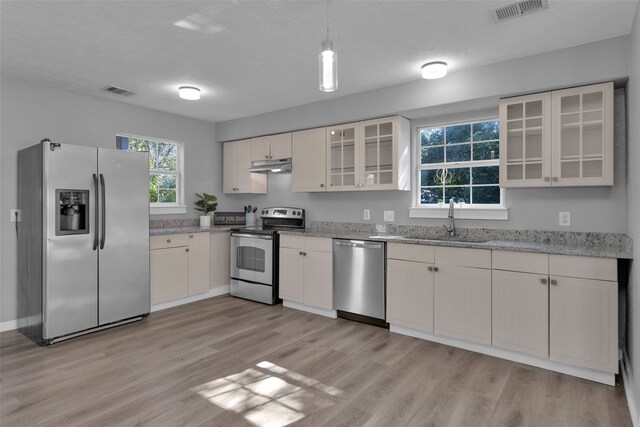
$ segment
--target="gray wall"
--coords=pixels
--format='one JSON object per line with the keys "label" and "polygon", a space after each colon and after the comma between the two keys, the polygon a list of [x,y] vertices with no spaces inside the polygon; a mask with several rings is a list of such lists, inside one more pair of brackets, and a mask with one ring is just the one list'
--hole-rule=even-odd
{"label": "gray wall", "polygon": [[[435,81],[422,80],[360,94],[352,95],[304,106],[216,124],[216,138],[221,141],[382,116],[399,112],[412,119],[412,126],[447,123],[477,118],[496,117],[499,97],[610,80],[624,81],[628,73],[628,36],[613,39],[451,74],[444,79]],[[623,91],[617,91],[615,105],[615,161],[616,165],[615,186],[608,188],[580,188],[506,189],[506,201],[509,212],[509,221],[459,221],[461,227],[517,228],[573,231],[626,232],[625,135],[625,104]],[[394,210],[397,224],[441,225],[443,220],[410,219],[408,209],[412,204],[412,192],[290,193],[290,175],[269,175],[268,195],[234,195],[238,202],[260,206],[287,205],[308,208],[309,220],[348,221],[363,222],[363,208],[371,209],[371,222],[383,223],[383,210]],[[572,212],[572,227],[558,227],[559,211]]]}
{"label": "gray wall", "polygon": [[9,222],[9,210],[17,205],[17,151],[34,144],[44,137],[48,137],[54,141],[91,146],[115,148],[115,134],[119,132],[169,139],[184,142],[186,174],[185,180],[186,202],[189,206],[189,217],[198,216],[191,210],[194,191],[214,192],[221,187],[221,146],[215,143],[214,124],[206,122],[133,106],[123,103],[52,89],[47,87],[2,80],[1,85],[2,94],[0,107],[2,114],[0,133],[1,176],[0,181],[2,196],[0,200],[1,223],[0,321],[16,319],[16,236],[13,222]]}
{"label": "gray wall", "polygon": [[[630,56],[630,77],[628,89],[628,121],[629,125],[628,160],[627,197],[628,204],[627,223],[627,234],[634,240],[636,253],[640,252],[640,169],[637,165],[640,165],[640,7],[636,12],[631,39]],[[640,410],[640,262],[636,259],[632,265],[631,275],[628,294],[628,321],[627,350],[630,358],[633,375],[630,388],[635,391],[635,404],[636,410]],[[635,415],[640,417],[640,413]]]}

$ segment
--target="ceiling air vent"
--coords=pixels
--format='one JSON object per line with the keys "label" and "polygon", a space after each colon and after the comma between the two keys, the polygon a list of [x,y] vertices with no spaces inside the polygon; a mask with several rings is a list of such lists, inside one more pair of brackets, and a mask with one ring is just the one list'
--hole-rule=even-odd
{"label": "ceiling air vent", "polygon": [[495,17],[498,22],[514,18],[532,13],[543,10],[548,8],[548,4],[547,0],[525,0],[502,7],[495,10]]}
{"label": "ceiling air vent", "polygon": [[136,94],[136,93],[130,90],[114,86],[108,86],[103,89],[103,91],[119,95],[126,96],[131,96]]}

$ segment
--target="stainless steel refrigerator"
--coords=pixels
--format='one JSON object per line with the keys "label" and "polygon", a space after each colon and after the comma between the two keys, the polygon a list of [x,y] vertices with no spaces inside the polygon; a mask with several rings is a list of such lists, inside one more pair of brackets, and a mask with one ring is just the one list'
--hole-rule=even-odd
{"label": "stainless steel refrigerator", "polygon": [[18,151],[18,207],[21,211],[21,221],[17,222],[18,252],[18,330],[40,344],[48,344],[80,334],[140,319],[148,315],[150,308],[149,285],[149,239],[148,154],[56,143],[45,139],[40,144]]}

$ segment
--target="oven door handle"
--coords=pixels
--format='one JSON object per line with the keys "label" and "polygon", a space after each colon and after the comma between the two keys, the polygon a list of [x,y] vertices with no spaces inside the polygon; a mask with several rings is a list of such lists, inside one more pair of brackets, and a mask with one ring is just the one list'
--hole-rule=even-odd
{"label": "oven door handle", "polygon": [[242,237],[256,239],[269,240],[273,240],[273,236],[269,235],[264,235],[246,234],[242,234],[232,233],[231,236],[234,237]]}

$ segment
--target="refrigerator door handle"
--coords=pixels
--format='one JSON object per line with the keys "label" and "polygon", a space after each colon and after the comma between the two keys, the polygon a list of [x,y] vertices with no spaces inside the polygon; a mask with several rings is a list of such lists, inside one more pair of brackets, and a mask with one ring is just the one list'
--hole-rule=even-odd
{"label": "refrigerator door handle", "polygon": [[99,219],[98,206],[99,202],[98,187],[98,176],[94,172],[93,177],[95,196],[95,227],[93,247],[94,252],[98,246],[98,225]]}
{"label": "refrigerator door handle", "polygon": [[101,172],[100,176],[101,194],[101,209],[102,213],[101,232],[100,249],[104,249],[106,237],[106,202],[105,183],[104,176]]}

